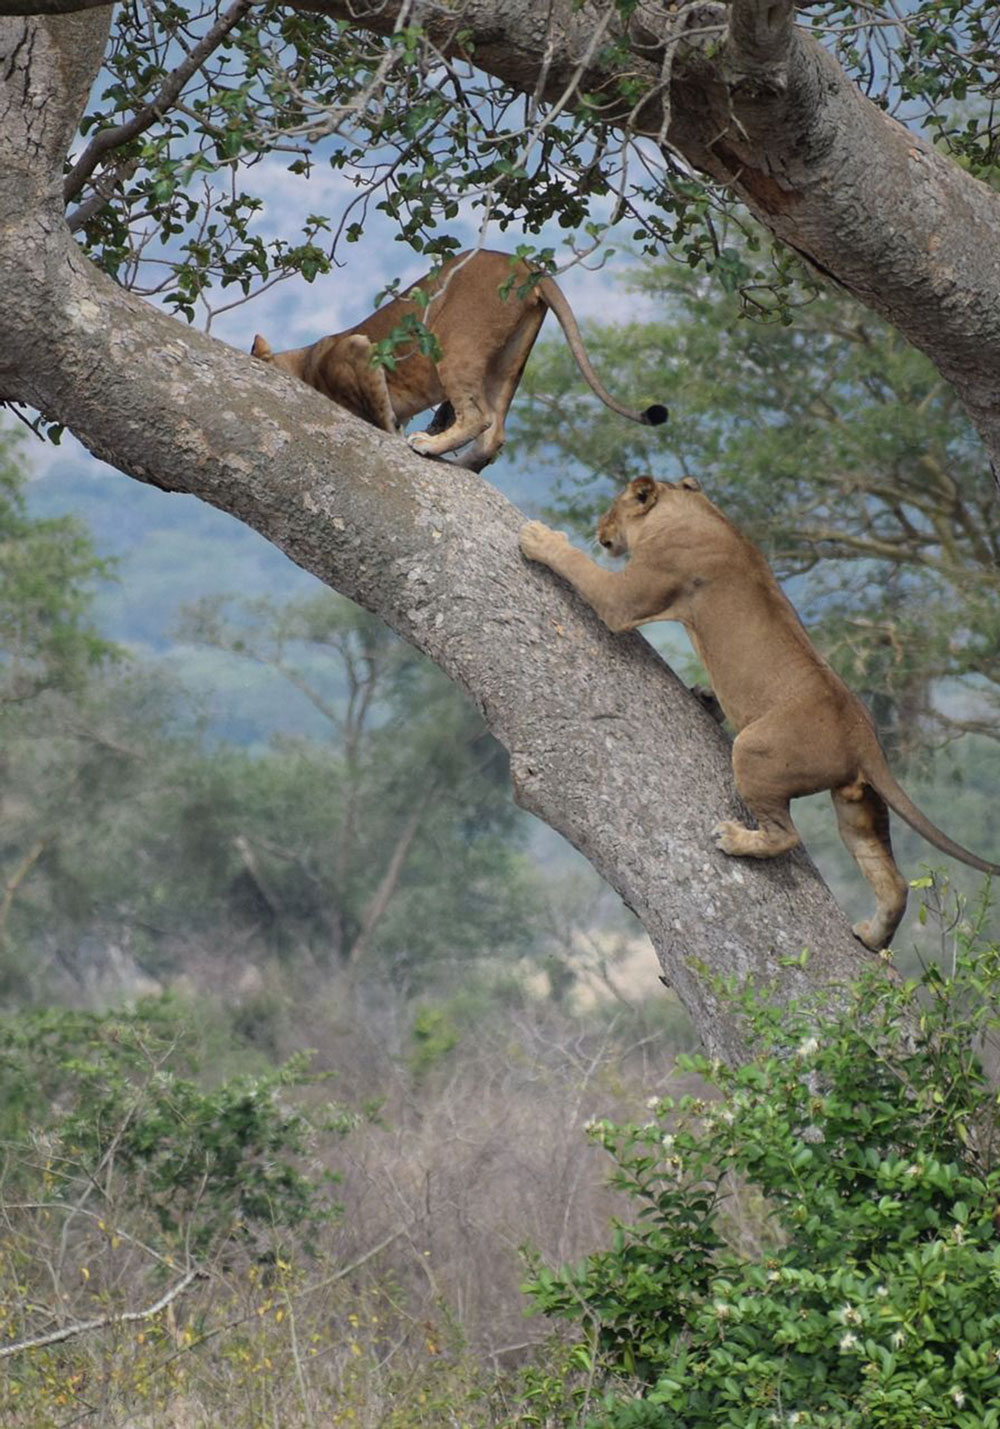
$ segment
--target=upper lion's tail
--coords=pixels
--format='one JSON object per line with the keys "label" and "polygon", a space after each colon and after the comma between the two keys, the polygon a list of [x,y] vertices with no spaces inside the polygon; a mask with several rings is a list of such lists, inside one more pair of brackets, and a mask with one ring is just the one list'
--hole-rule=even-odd
{"label": "upper lion's tail", "polygon": [[908,796],[889,768],[880,747],[876,744],[874,753],[870,755],[870,765],[863,770],[864,776],[891,808],[925,839],[944,853],[986,874],[1000,876],[1000,865],[989,861],[963,847],[932,823]]}
{"label": "upper lion's tail", "polygon": [[627,407],[611,395],[604,387],[591,365],[585,349],[582,336],[570,304],[553,278],[546,276],[538,282],[535,289],[555,315],[563,331],[571,351],[582,375],[595,394],[611,409],[630,420],[647,425],[659,425],[667,421],[669,413],[667,407],[661,404],[653,404],[641,411]]}

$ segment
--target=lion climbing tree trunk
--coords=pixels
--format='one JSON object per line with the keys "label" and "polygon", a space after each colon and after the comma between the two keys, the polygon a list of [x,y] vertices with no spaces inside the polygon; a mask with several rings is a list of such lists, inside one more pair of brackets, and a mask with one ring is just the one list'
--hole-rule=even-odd
{"label": "lion climbing tree trunk", "polygon": [[736,815],[726,739],[640,636],[614,636],[552,575],[529,568],[517,550],[521,515],[479,476],[416,457],[397,436],[366,426],[302,384],[291,382],[123,291],[82,257],[66,227],[60,202],[63,158],[108,34],[108,10],[66,18],[0,20],[0,289],[5,320],[0,392],[68,426],[93,453],[128,475],[171,492],[190,492],[256,528],[319,578],[374,611],[435,661],[469,693],[509,752],[516,798],[578,846],[641,918],[652,938],[665,974],[688,1006],[706,1045],[719,1056],[737,1055],[740,1041],[705,972],[776,980],[780,997],[799,996],[851,976],[864,956],[807,859],[800,853],[770,864],[739,864],[714,851],[709,829],[721,817]]}

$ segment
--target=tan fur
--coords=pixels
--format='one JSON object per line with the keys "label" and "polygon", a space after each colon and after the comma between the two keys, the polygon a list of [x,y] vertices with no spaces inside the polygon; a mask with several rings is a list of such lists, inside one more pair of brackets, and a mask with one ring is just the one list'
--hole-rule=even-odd
{"label": "tan fur", "polygon": [[[588,360],[573,312],[557,284],[547,276],[531,283],[532,271],[525,263],[502,253],[479,250],[458,256],[355,326],[307,347],[274,353],[265,337],[255,336],[251,354],[292,373],[357,415],[383,430],[395,431],[419,412],[441,404],[428,431],[408,437],[410,445],[421,454],[438,457],[472,443],[459,464],[477,472],[498,456],[504,442],[506,415],[545,315],[550,308],[558,318],[583,377],[605,404],[629,420],[654,425],[666,420],[666,408],[654,405],[639,413],[622,405],[603,388]],[[442,352],[438,363],[420,352],[414,342],[396,349],[396,367],[371,366],[372,348],[391,335],[409,316],[421,320],[436,339]],[[413,300],[416,293],[432,294],[425,306]]]}
{"label": "tan fur", "polygon": [[629,484],[598,523],[598,539],[610,553],[630,557],[621,571],[604,570],[570,544],[565,535],[532,521],[521,529],[523,555],[546,565],[570,582],[612,630],[625,631],[655,620],[680,620],[711,679],[716,698],[737,733],[732,752],[736,787],[759,825],[755,830],[731,820],[712,830],[719,848],[729,855],[770,858],[800,842],[789,812],[790,799],[828,789],[834,801],[840,835],[876,895],[876,914],[853,928],[859,939],[873,950],[887,947],[905,911],[908,888],[893,859],[887,804],[938,849],[984,872],[997,875],[1000,867],[969,852],[940,831],[914,805],[889,770],[868,711],[817,651],[761,553],[688,478],[677,485],[642,477]]}

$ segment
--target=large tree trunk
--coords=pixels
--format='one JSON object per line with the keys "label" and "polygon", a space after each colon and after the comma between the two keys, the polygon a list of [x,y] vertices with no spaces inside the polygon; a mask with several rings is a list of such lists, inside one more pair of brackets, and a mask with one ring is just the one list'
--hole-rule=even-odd
{"label": "large tree trunk", "polygon": [[640,636],[614,637],[556,579],[522,561],[516,545],[520,514],[480,477],[414,456],[399,439],[363,425],[299,382],[200,334],[118,288],[78,253],[61,212],[62,159],[107,36],[108,12],[92,12],[68,19],[0,21],[0,299],[4,316],[0,390],[66,424],[100,459],[162,489],[191,492],[250,524],[323,580],[379,614],[465,688],[508,749],[517,799],[577,845],[644,921],[667,976],[688,1006],[707,1046],[724,1057],[739,1054],[739,1039],[705,972],[776,981],[783,999],[850,978],[864,956],[804,854],[764,864],[731,860],[713,850],[710,827],[736,810],[726,740]]}

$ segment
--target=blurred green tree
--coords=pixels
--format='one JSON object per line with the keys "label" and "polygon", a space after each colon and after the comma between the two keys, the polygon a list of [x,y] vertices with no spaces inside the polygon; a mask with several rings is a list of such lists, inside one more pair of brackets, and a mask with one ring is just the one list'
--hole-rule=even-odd
{"label": "blurred green tree", "polygon": [[612,1183],[633,1199],[633,1217],[617,1225],[611,1246],[557,1272],[536,1262],[528,1290],[537,1308],[573,1321],[582,1335],[574,1359],[606,1393],[586,1423],[597,1429],[715,1429],[721,1425],[799,1424],[834,1429],[876,1424],[890,1428],[984,1429],[998,1424],[996,1220],[1000,1176],[996,1156],[996,1094],[979,1056],[997,1034],[998,948],[980,942],[976,915],[959,930],[950,977],[932,968],[919,981],[889,984],[871,967],[834,1012],[826,1005],[776,1009],[761,990],[743,990],[736,1000],[752,1034],[755,1057],[734,1069],[702,1056],[679,1060],[703,1078],[709,1094],[651,1098],[646,1125],[592,1122],[591,1135],[613,1158]]}
{"label": "blurred green tree", "polygon": [[356,970],[374,953],[388,958],[394,981],[420,981],[421,969],[488,947],[493,952],[524,952],[530,942],[537,903],[536,884],[522,850],[527,824],[509,798],[506,754],[456,687],[374,617],[340,597],[324,592],[285,604],[207,600],[189,610],[180,635],[270,667],[319,710],[329,731],[328,744],[282,737],[262,761],[231,752],[212,777],[228,782],[229,797],[194,798],[182,814],[192,855],[200,862],[199,840],[208,842],[229,861],[232,884],[281,939],[294,928],[321,961]]}
{"label": "blurred green tree", "polygon": [[0,716],[51,689],[79,688],[89,672],[116,653],[115,647],[100,638],[89,617],[95,583],[111,574],[108,563],[98,558],[86,529],[71,517],[41,520],[28,516],[25,500],[26,471],[20,453],[19,432],[0,427],[0,691]]}
{"label": "blurred green tree", "polygon": [[26,767],[33,765],[39,735],[49,728],[54,711],[68,698],[82,699],[98,671],[119,657],[117,648],[100,637],[89,616],[96,582],[109,576],[109,565],[98,558],[85,528],[71,518],[37,520],[27,514],[25,499],[26,472],[20,457],[17,432],[0,428],[0,995],[23,980],[8,959],[5,945],[12,910],[39,865],[53,856],[63,807],[70,794],[65,778],[57,779],[52,799],[25,779]]}

